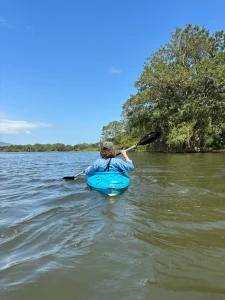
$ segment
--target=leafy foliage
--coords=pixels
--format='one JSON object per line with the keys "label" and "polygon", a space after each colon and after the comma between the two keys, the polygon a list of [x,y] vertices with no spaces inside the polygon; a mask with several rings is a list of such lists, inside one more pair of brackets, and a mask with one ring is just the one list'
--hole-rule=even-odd
{"label": "leafy foliage", "polygon": [[131,135],[125,130],[124,123],[120,121],[112,121],[114,122],[110,122],[107,126],[103,126],[102,133],[102,141],[111,141],[115,144],[117,149],[128,148],[131,144],[133,141],[133,139]]}
{"label": "leafy foliage", "polygon": [[110,122],[107,126],[103,126],[102,133],[102,140],[105,141],[114,139],[115,137],[119,135],[123,132],[124,132],[124,126],[122,122],[118,121],[112,121],[114,122]]}
{"label": "leafy foliage", "polygon": [[225,35],[223,31],[218,31],[211,35],[209,31],[202,27],[187,25],[185,29],[177,28],[173,34],[171,41],[148,58],[144,65],[144,69],[135,85],[138,91],[136,95],[132,95],[123,106],[122,117],[124,123],[127,130],[136,134],[148,131],[160,131],[163,135],[163,148],[167,151],[181,151],[198,150],[210,146],[210,136],[217,140],[222,132],[225,122]]}
{"label": "leafy foliage", "polygon": [[98,143],[94,144],[78,144],[73,146],[71,145],[65,145],[62,143],[58,143],[54,144],[44,144],[24,145],[20,145],[0,146],[0,152],[43,152],[62,151],[95,151],[99,150],[99,145]]}

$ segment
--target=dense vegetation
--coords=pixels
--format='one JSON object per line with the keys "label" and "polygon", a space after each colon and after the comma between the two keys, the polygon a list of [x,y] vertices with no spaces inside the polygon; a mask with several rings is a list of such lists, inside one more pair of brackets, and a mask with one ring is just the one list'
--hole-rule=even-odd
{"label": "dense vegetation", "polygon": [[[145,132],[154,131],[160,131],[162,135],[161,141],[155,144],[155,149],[163,151],[199,151],[214,148],[214,149],[225,148],[225,35],[224,31],[219,31],[212,34],[203,27],[187,25],[185,29],[177,28],[173,34],[171,41],[150,56],[145,63],[143,71],[135,84],[137,91],[136,95],[131,95],[123,106],[121,123],[123,124],[120,133],[116,133],[112,140],[123,140],[127,138],[142,136]],[[103,134],[104,138],[109,138],[108,131],[110,134],[115,131],[109,128],[114,127],[120,123],[112,122],[103,128]]]}
{"label": "dense vegetation", "polygon": [[56,143],[58,144],[44,144],[24,145],[13,145],[0,147],[0,152],[42,152],[61,151],[95,151],[99,149],[99,143],[93,144],[86,144],[86,143],[74,145],[74,146],[69,145],[65,145],[61,143]]}
{"label": "dense vegetation", "polygon": [[[153,144],[154,150],[167,152],[172,151],[178,152],[199,151],[206,151],[212,149],[221,149],[225,147],[225,31],[218,31],[212,34],[203,27],[188,25],[184,29],[178,28],[171,35],[171,40],[148,58],[144,64],[143,70],[139,78],[134,84],[137,89],[137,93],[129,98],[122,107],[121,120],[111,122],[102,129],[102,140],[112,140],[117,148],[128,147],[138,142],[143,135],[152,131],[160,131],[162,135],[160,141]],[[82,144],[71,146],[62,144],[46,145],[7,146],[1,147],[0,151],[65,151],[98,150],[99,144]]]}

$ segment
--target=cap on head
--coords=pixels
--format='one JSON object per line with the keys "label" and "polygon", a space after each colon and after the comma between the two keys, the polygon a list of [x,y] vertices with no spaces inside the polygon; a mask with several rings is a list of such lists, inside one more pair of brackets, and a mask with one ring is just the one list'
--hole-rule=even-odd
{"label": "cap on head", "polygon": [[114,146],[112,142],[103,142],[102,148],[104,149],[102,150],[110,150],[114,149]]}

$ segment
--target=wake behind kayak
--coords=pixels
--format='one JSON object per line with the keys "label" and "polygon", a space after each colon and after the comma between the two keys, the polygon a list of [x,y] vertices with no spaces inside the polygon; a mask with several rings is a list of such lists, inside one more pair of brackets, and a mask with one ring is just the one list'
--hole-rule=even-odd
{"label": "wake behind kayak", "polygon": [[115,196],[119,194],[123,191],[129,186],[130,182],[128,174],[123,172],[97,172],[92,175],[93,176],[88,176],[87,179],[87,183],[90,187],[103,193],[109,196]]}

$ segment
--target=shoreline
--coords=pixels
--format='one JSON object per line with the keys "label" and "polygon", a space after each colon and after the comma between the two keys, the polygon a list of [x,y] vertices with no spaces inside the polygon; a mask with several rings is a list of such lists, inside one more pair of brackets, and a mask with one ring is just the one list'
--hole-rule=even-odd
{"label": "shoreline", "polygon": [[[142,150],[136,150],[130,151],[130,153],[135,152],[144,152],[155,153],[174,154],[188,154],[193,153],[193,154],[212,153],[225,153],[225,149],[217,149],[219,150],[213,149],[215,150],[205,150],[199,151],[195,150],[187,151],[160,151]],[[41,153],[43,152],[48,153],[53,152],[51,153],[60,152],[99,152],[99,150],[93,150],[83,149],[85,150],[73,151],[75,150],[69,151],[0,151],[0,153]]]}

